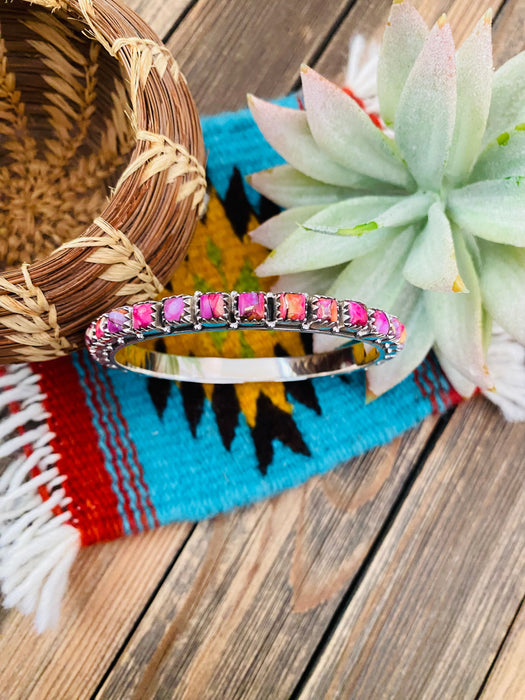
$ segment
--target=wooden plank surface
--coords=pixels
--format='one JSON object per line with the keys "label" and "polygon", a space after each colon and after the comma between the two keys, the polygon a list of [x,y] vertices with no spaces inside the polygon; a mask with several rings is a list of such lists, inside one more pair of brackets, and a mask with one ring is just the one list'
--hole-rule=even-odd
{"label": "wooden plank surface", "polygon": [[159,581],[183,544],[191,528],[190,524],[178,524],[149,533],[86,548],[80,552],[74,565],[58,628],[47,632],[41,636],[36,635],[31,617],[22,616],[16,611],[0,610],[0,700],[82,699],[90,697],[100,678],[132,629],[143,608],[154,593]]}
{"label": "wooden plank surface", "polygon": [[355,596],[350,602],[300,696],[301,700],[324,698],[432,698],[469,700],[477,693],[525,593],[525,496],[523,463],[524,427],[505,423],[490,404],[477,398],[460,406],[434,448]]}
{"label": "wooden plank surface", "polygon": [[[369,551],[373,538],[363,538],[359,528],[353,527],[344,532],[334,502],[324,505],[322,494],[327,480],[322,479],[301,490],[302,503],[297,503],[296,492],[277,500],[270,512],[265,508],[247,533],[247,518],[218,524],[221,534],[208,524],[198,528],[98,697],[111,697],[120,692],[134,698],[165,696],[170,688],[176,687],[178,697],[289,697],[328,625],[344,593],[343,584],[348,584]],[[354,30],[366,32],[387,5],[379,4],[362,12],[352,20]],[[455,28],[460,40],[479,17],[470,15]],[[190,588],[181,587],[182,572],[189,570],[186,554],[195,565]],[[310,525],[309,546],[304,548],[301,525],[306,522]],[[337,46],[342,35],[337,32],[323,56],[329,56],[332,45]],[[211,568],[216,576],[210,574],[209,553],[221,549]],[[330,492],[345,494],[344,481],[336,488]],[[438,17],[447,6],[434,7],[434,16]],[[451,6],[460,17],[460,2]],[[329,556],[325,559],[317,554],[324,548]],[[258,570],[254,581],[251,577],[255,566]],[[338,557],[338,548],[347,555]],[[194,606],[188,616],[187,606]],[[390,505],[396,496],[392,492]]]}
{"label": "wooden plank surface", "polygon": [[[362,699],[386,697],[386,688],[397,686],[396,698],[471,697],[486,679],[485,694],[516,686],[521,644],[515,621],[506,644],[504,638],[523,594],[523,540],[518,529],[522,491],[524,428],[505,426],[493,409],[479,400],[459,410],[441,437],[432,418],[407,436],[334,472],[267,502],[198,525],[190,538],[188,524],[82,551],[74,570],[59,630],[36,638],[28,621],[11,611],[0,616],[0,698],[88,698],[223,698],[333,697],[330,683],[363,684]],[[185,72],[203,113],[242,106],[248,89],[263,96],[278,95],[295,86],[301,60],[336,78],[345,62],[348,38],[357,31],[373,37],[386,18],[390,3],[379,0],[289,3],[248,0],[147,0],[134,0],[133,4],[163,37],[176,27],[168,43]],[[456,38],[463,38],[485,8],[482,2],[424,0],[417,4],[429,22],[448,10]],[[511,0],[497,17],[497,62],[523,48],[524,0]],[[345,643],[350,634],[361,651],[356,662]],[[418,640],[406,634],[410,624],[423,631]],[[378,623],[367,605],[378,600]],[[404,574],[395,572],[389,562],[397,557]],[[484,473],[487,461],[493,470],[494,485]],[[492,522],[478,512],[482,503]],[[436,649],[440,663],[430,666]]]}
{"label": "wooden plank surface", "polygon": [[205,698],[288,697],[334,612],[348,584],[352,580],[383,523],[432,427],[429,420],[418,430],[326,476],[313,479],[303,488],[289,491],[271,501],[213,521],[200,523],[107,681],[99,697],[110,698],[123,694],[128,698],[167,697],[169,688],[177,688],[178,699]]}
{"label": "wooden plank surface", "polygon": [[523,601],[495,664],[482,691],[481,700],[505,700],[524,697],[525,684],[525,601]]}

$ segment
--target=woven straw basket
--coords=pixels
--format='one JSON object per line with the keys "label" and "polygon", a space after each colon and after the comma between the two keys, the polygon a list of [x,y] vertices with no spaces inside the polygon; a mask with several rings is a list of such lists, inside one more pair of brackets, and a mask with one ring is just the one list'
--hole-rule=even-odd
{"label": "woven straw basket", "polygon": [[84,330],[92,318],[115,305],[155,297],[184,255],[203,205],[206,186],[203,143],[197,112],[185,80],[172,56],[152,31],[137,15],[116,0],[17,0],[0,6],[0,357],[0,363],[47,360],[68,353],[82,345]]}

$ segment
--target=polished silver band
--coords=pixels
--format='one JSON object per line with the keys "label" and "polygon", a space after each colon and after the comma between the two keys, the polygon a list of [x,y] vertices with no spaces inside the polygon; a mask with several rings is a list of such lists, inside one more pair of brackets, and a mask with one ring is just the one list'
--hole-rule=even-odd
{"label": "polished silver band", "polygon": [[[197,292],[193,295],[177,295],[157,301],[149,301],[121,307],[104,314],[90,324],[86,332],[86,343],[92,357],[103,366],[130,370],[144,374],[168,379],[204,383],[235,383],[297,380],[346,373],[391,359],[402,349],[405,338],[405,327],[396,317],[352,300],[337,300],[330,297],[286,292]],[[235,358],[182,356],[153,351],[140,346],[140,341],[181,334],[225,330],[236,331],[254,329],[319,333],[348,341],[342,346],[329,352],[297,357]]]}

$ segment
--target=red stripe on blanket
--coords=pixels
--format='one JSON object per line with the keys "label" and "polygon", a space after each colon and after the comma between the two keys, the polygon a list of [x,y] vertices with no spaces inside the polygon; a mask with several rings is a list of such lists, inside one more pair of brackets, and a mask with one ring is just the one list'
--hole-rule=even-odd
{"label": "red stripe on blanket", "polygon": [[[110,476],[104,467],[104,457],[99,447],[97,434],[92,422],[92,416],[88,406],[76,371],[70,357],[64,357],[50,362],[31,364],[32,369],[41,376],[40,387],[46,397],[43,402],[46,409],[50,414],[48,421],[49,428],[56,435],[52,441],[53,450],[63,458],[57,463],[58,469],[68,477],[64,484],[67,495],[73,499],[69,507],[73,515],[72,524],[80,530],[82,545],[124,536],[124,529],[117,505],[117,497],[112,488]],[[77,434],[82,436],[81,444],[70,438]],[[67,471],[62,472],[62,465],[66,465]]]}
{"label": "red stripe on blanket", "polygon": [[[149,495],[148,487],[145,482],[142,467],[139,462],[137,452],[134,444],[129,435],[129,431],[127,423],[122,413],[119,401],[116,395],[109,377],[107,370],[103,369],[105,384],[109,391],[108,412],[109,419],[114,428],[117,439],[123,458],[124,466],[128,473],[129,482],[134,494],[138,510],[139,510],[142,529],[146,530],[150,529],[146,513],[146,507],[148,507],[158,527],[158,524]],[[135,465],[140,483],[146,495],[147,505],[144,504],[141,492],[137,484],[133,464]],[[113,419],[112,411],[115,411],[118,422]],[[121,440],[121,432],[125,439]]]}
{"label": "red stripe on blanket", "polygon": [[[105,410],[101,402],[104,402],[105,388],[98,374],[95,377],[94,383],[87,368],[84,355],[81,352],[78,356],[78,360],[84,371],[86,385],[90,393],[90,397],[94,408],[98,415],[98,420],[104,435],[104,442],[111,455],[111,463],[116,475],[118,492],[122,497],[123,501],[122,505],[125,513],[126,518],[132,533],[137,534],[139,530],[131,504],[130,495],[124,480],[124,475],[121,468],[121,463],[120,454],[123,454],[122,446],[118,429],[112,419],[112,414],[108,405]],[[108,422],[116,436],[114,440],[112,435],[108,427]],[[115,441],[118,447],[118,453],[115,445]],[[100,389],[97,393],[97,385]],[[99,393],[101,400],[97,397]]]}

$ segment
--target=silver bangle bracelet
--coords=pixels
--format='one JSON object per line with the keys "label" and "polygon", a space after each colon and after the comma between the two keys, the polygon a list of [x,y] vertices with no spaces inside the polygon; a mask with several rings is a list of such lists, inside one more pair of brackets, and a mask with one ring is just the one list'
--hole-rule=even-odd
{"label": "silver bangle bracelet", "polygon": [[[206,383],[232,383],[300,380],[322,376],[346,373],[391,359],[402,349],[405,338],[405,327],[396,317],[353,300],[337,300],[330,297],[286,292],[238,292],[233,291],[171,296],[158,301],[148,301],[120,307],[102,315],[90,324],[86,332],[86,343],[92,357],[104,366],[129,370],[166,379]],[[182,356],[153,351],[140,346],[140,341],[181,334],[225,330],[278,330],[319,333],[348,341],[330,352],[294,357],[235,358]]]}

